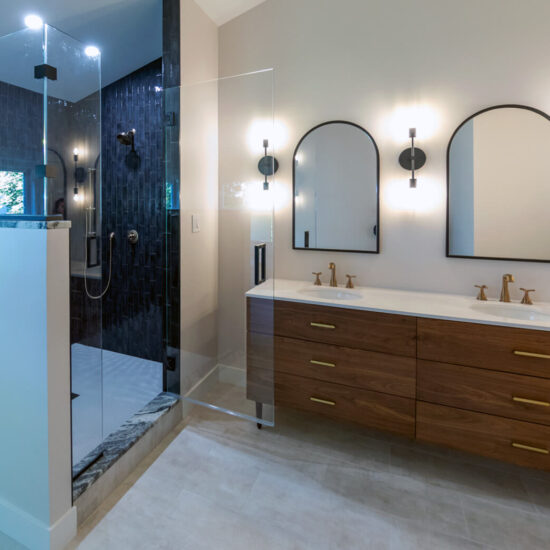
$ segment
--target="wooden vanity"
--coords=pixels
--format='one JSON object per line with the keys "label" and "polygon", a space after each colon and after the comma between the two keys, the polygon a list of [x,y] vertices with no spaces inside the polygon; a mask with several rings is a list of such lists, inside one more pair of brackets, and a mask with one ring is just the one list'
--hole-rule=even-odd
{"label": "wooden vanity", "polygon": [[247,297],[247,398],[257,402],[304,410],[421,440],[525,466],[550,470],[550,332],[538,330],[427,318],[290,301]]}

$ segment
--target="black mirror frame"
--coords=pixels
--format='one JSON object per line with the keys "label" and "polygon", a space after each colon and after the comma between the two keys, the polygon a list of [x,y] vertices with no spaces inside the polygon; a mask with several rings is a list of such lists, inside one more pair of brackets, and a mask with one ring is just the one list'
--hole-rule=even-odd
{"label": "black mirror frame", "polygon": [[550,115],[536,108],[519,104],[501,104],[483,109],[466,118],[455,130],[452,135],[447,146],[446,165],[446,185],[447,197],[446,202],[447,206],[446,217],[446,257],[453,258],[487,260],[510,261],[532,262],[541,263],[550,263],[550,260],[500,257],[473,256],[450,254],[450,175],[450,151],[453,140],[458,132],[465,124],[479,115],[496,109],[511,108],[522,109],[534,112],[550,121]]}
{"label": "black mirror frame", "polygon": [[[380,156],[377,144],[373,137],[366,129],[355,123],[343,120],[333,120],[319,124],[312,128],[302,136],[293,152],[292,161],[292,247],[294,250],[309,251],[323,251],[353,253],[380,254]],[[295,236],[295,205],[296,167],[295,158],[302,143],[312,132],[322,127],[332,124],[346,124],[354,127],[364,132],[371,140],[374,146],[376,154],[376,204],[377,208],[376,229],[376,250],[369,251],[365,250],[328,249],[322,248],[297,247]]]}

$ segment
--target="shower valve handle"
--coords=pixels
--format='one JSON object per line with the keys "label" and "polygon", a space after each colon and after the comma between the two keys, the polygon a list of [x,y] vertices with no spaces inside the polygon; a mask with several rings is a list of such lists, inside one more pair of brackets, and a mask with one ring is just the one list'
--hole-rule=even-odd
{"label": "shower valve handle", "polygon": [[137,244],[139,237],[138,232],[135,230],[130,230],[127,235],[128,242],[133,245]]}

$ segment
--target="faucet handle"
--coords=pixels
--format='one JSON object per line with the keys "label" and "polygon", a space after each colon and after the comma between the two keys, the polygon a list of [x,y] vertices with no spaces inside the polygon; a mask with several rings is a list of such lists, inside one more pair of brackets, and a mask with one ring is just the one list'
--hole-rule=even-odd
{"label": "faucet handle", "polygon": [[354,275],[345,274],[348,279],[346,286],[346,288],[350,288],[350,289],[354,288],[354,285],[352,279],[356,278],[356,276]]}
{"label": "faucet handle", "polygon": [[316,276],[316,278],[314,284],[316,286],[322,286],[322,283],[320,279],[320,275],[322,275],[322,272],[312,272],[312,274]]}
{"label": "faucet handle", "polygon": [[524,295],[521,301],[522,304],[530,305],[534,304],[531,298],[529,293],[531,292],[535,292],[535,289],[530,289],[520,288],[520,290],[524,292]]}
{"label": "faucet handle", "polygon": [[485,291],[488,287],[487,285],[474,285],[475,287],[479,289],[479,291],[478,295],[476,299],[482,301],[487,301],[487,297]]}

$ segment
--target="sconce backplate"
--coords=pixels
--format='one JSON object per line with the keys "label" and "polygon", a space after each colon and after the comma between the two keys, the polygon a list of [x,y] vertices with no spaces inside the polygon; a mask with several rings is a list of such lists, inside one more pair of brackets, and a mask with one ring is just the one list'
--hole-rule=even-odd
{"label": "sconce backplate", "polygon": [[78,166],[75,170],[75,178],[76,182],[81,183],[85,182],[86,180],[86,171],[84,167]]}
{"label": "sconce backplate", "polygon": [[267,155],[260,159],[258,165],[258,169],[262,175],[267,176],[271,176],[278,171],[279,165],[277,159],[271,156]]}
{"label": "sconce backplate", "polygon": [[[407,170],[412,170],[412,148],[407,148],[400,154],[399,159],[399,163],[401,167]],[[422,168],[426,162],[426,155],[422,149],[415,147],[415,170]]]}

